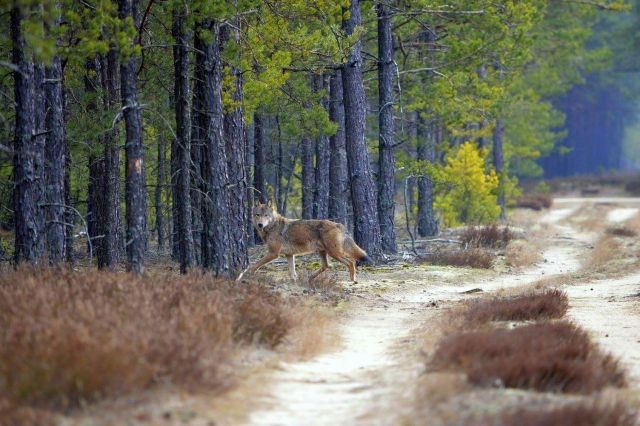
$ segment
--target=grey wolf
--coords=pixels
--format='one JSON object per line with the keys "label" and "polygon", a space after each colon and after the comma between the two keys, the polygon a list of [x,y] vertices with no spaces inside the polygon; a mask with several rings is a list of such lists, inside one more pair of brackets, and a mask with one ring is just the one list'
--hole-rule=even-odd
{"label": "grey wolf", "polygon": [[245,272],[253,273],[263,266],[276,259],[281,255],[285,255],[288,261],[289,273],[293,282],[297,282],[297,276],[295,268],[295,256],[313,253],[319,253],[322,264],[321,269],[311,275],[312,280],[329,268],[328,260],[329,256],[347,266],[352,281],[357,283],[356,270],[356,261],[371,261],[365,251],[359,247],[351,237],[346,234],[344,225],[327,220],[298,220],[285,218],[276,212],[270,200],[267,204],[258,203],[252,210],[252,221],[259,235],[264,242],[268,249],[268,253],[241,273],[236,281],[240,280]]}

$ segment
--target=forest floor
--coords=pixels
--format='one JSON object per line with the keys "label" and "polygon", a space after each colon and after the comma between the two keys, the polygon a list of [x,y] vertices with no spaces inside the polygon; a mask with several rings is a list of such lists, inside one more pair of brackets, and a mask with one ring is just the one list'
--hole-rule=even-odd
{"label": "forest floor", "polygon": [[[638,265],[640,246],[637,238],[622,240],[606,235],[612,227],[640,225],[640,198],[601,197],[597,198],[555,198],[552,209],[541,212],[517,210],[509,222],[513,228],[523,230],[527,250],[539,252],[538,262],[528,266],[508,267],[503,256],[491,270],[413,264],[399,260],[390,265],[361,271],[358,284],[341,282],[343,295],[329,310],[323,327],[321,343],[308,341],[312,348],[303,356],[269,352],[247,355],[241,375],[230,389],[212,395],[184,392],[177,396],[171,388],[124,401],[104,403],[66,419],[68,424],[120,424],[158,424],[337,425],[464,424],[464,419],[479,412],[491,412],[516,405],[572,397],[553,394],[503,390],[498,399],[494,390],[472,390],[460,379],[429,371],[425,363],[450,319],[447,314],[464,302],[488,294],[510,294],[545,286],[561,288],[568,294],[570,305],[568,317],[589,331],[599,345],[619,358],[627,371],[629,388],[615,395],[616,399],[623,398],[634,408],[640,407],[640,277]],[[274,264],[265,271],[284,292],[302,293],[308,290],[286,284],[286,265]],[[338,279],[347,279],[347,272],[334,265]]]}

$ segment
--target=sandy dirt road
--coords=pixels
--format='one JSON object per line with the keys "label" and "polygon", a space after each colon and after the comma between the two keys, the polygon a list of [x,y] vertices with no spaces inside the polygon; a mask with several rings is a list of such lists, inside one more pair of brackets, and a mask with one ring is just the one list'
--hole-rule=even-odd
{"label": "sandy dirt road", "polygon": [[[584,206],[595,203],[612,204],[606,219],[612,223],[624,221],[637,214],[640,199],[557,199],[554,208],[538,218],[535,225],[548,233],[548,247],[543,253],[543,262],[524,271],[487,274],[451,268],[429,267],[418,272],[393,273],[362,274],[360,297],[351,303],[348,313],[339,324],[342,344],[338,349],[307,361],[294,363],[282,362],[271,372],[267,381],[270,385],[259,396],[259,409],[250,414],[248,425],[344,425],[399,424],[408,412],[413,391],[412,384],[424,368],[420,358],[409,353],[415,350],[419,325],[437,318],[440,309],[469,296],[464,291],[479,288],[484,292],[529,285],[540,279],[575,272],[581,268],[581,258],[589,249],[598,234],[575,229],[569,220]],[[627,297],[640,289],[640,275],[634,275],[620,280],[580,284],[565,287],[571,299],[570,317],[590,330],[603,346],[622,358],[635,381],[640,375],[640,314],[634,311]],[[388,282],[383,294],[367,292],[372,280]]]}

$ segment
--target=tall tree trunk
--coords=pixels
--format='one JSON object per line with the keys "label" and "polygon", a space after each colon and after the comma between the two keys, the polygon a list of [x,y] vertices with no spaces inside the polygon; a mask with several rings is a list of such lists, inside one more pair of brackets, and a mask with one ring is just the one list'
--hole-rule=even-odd
{"label": "tall tree trunk", "polygon": [[[418,138],[418,131],[417,129],[419,120],[417,111],[412,111],[408,114],[409,118],[407,128],[407,135],[411,143],[410,147],[416,146]],[[416,199],[416,188],[417,180],[415,176],[408,177],[407,186],[407,194],[408,198],[407,202],[409,210],[409,215],[406,217],[411,217],[415,211]],[[407,148],[407,155],[411,156],[414,154]],[[408,224],[406,225],[410,226],[412,225]]]}
{"label": "tall tree trunk", "polygon": [[46,102],[47,107],[46,118],[47,137],[45,150],[46,218],[46,234],[49,263],[58,264],[64,261],[65,257],[65,140],[65,130],[63,96],[63,72],[60,57],[55,55],[51,65],[45,71],[47,82],[45,86]]}
{"label": "tall tree trunk", "polygon": [[[229,195],[229,226],[231,247],[230,270],[231,274],[235,275],[247,267],[248,261],[246,224],[247,220],[245,205],[247,180],[245,173],[245,159],[244,150],[246,134],[244,129],[242,104],[243,98],[242,74],[240,69],[234,66],[230,66],[230,73],[235,79],[235,90],[232,95],[232,99],[236,104],[236,108],[224,114],[225,154],[226,152],[230,188]],[[224,46],[232,38],[235,43],[240,43],[238,30],[228,25],[224,25],[221,29],[221,45]]]}
{"label": "tall tree trunk", "polygon": [[[87,227],[87,237],[90,242],[86,251],[95,250],[89,255],[94,256],[98,245],[102,244],[102,239],[98,239],[99,208],[101,201],[101,183],[104,173],[104,158],[98,155],[98,147],[97,142],[93,137],[89,137],[87,141],[88,151],[88,176],[87,199],[87,211],[86,215]],[[96,100],[99,83],[98,75],[102,70],[100,69],[101,61],[97,58],[91,58],[86,61],[84,83],[85,94],[88,100],[87,109],[87,113],[98,115],[97,98]]]}
{"label": "tall tree trunk", "polygon": [[[190,150],[191,162],[190,172],[191,176],[192,230],[194,249],[194,259],[197,264],[203,265],[202,249],[203,219],[202,212],[203,214],[202,192],[204,188],[201,170],[202,160],[202,124],[203,120],[202,113],[202,105],[201,96],[203,92],[202,88],[204,80],[203,69],[203,44],[197,33],[194,33],[194,40],[195,60],[194,67],[194,81],[192,97]],[[175,198],[175,202],[179,201]]]}
{"label": "tall tree trunk", "polygon": [[285,185],[283,184],[284,170],[284,156],[282,134],[279,117],[280,116],[276,115],[277,139],[278,147],[277,158],[276,185],[275,189],[276,195],[276,204],[278,211],[283,212],[284,204],[284,199]]}
{"label": "tall tree trunk", "polygon": [[[125,153],[126,157],[126,212],[127,234],[127,270],[141,275],[144,271],[144,257],[146,245],[147,220],[146,183],[144,159],[144,150],[142,138],[142,125],[140,107],[138,100],[137,88],[136,61],[132,57],[123,61],[120,67],[121,77],[121,94],[126,133]],[[119,16],[122,22],[129,17],[135,22],[136,18],[134,9],[133,0],[119,0]]]}
{"label": "tall tree trunk", "polygon": [[[433,210],[434,192],[432,180],[427,176],[418,177],[418,233],[421,237],[438,235],[438,224]],[[432,121],[428,121],[419,116],[417,130],[417,156],[418,160],[431,163],[434,163],[436,159],[436,128],[437,124]]]}
{"label": "tall tree trunk", "polygon": [[47,112],[46,83],[45,66],[36,61],[34,67],[34,105],[35,127],[35,133],[33,137],[37,148],[36,150],[37,154],[35,163],[38,179],[38,185],[37,187],[39,203],[39,231],[40,237],[38,241],[41,257],[45,257],[47,253],[47,240],[46,229],[47,209],[46,205],[47,201],[46,186],[47,182],[46,173],[46,147],[48,131],[47,126]]}
{"label": "tall tree trunk", "polygon": [[393,76],[394,58],[391,13],[388,6],[383,0],[377,4],[378,29],[378,76],[379,110],[378,114],[379,128],[379,160],[378,193],[377,203],[380,228],[382,250],[388,253],[396,253],[397,249],[394,225],[395,201],[395,177],[394,172],[395,166],[394,147],[395,143],[394,122]]}
{"label": "tall tree trunk", "polygon": [[14,191],[15,263],[23,262],[38,263],[43,254],[43,229],[44,215],[41,206],[43,201],[40,187],[43,186],[41,165],[44,147],[39,145],[34,135],[36,128],[35,106],[34,65],[32,59],[25,56],[26,46],[24,36],[21,31],[22,11],[15,2],[11,12],[11,35],[13,46],[12,58],[13,62],[18,68],[14,73],[14,90],[16,115],[13,164]]}
{"label": "tall tree trunk", "polygon": [[506,174],[504,168],[503,146],[503,142],[505,127],[505,123],[502,118],[498,118],[496,121],[493,133],[493,163],[496,173],[499,178],[498,197],[498,201],[501,211],[500,218],[505,219],[506,217],[505,189],[504,180]]}
{"label": "tall tree trunk", "polygon": [[179,206],[180,201],[175,192],[179,185],[179,179],[180,167],[178,163],[178,141],[175,137],[171,142],[170,177],[170,181],[172,189],[172,204],[171,215],[172,221],[171,244],[171,259],[180,263],[180,227],[181,229]]}
{"label": "tall tree trunk", "polygon": [[210,254],[210,267],[216,275],[229,275],[231,263],[231,251],[229,231],[230,212],[227,185],[229,181],[223,134],[222,74],[222,67],[220,43],[220,25],[216,23],[207,23],[205,27],[211,32],[213,39],[205,48],[204,65],[205,77],[204,82],[203,105],[206,117],[205,138],[205,153],[207,172],[207,196],[204,202],[207,206],[208,214],[204,222],[209,222],[207,238],[212,250]]}
{"label": "tall tree trunk", "polygon": [[72,164],[69,145],[67,142],[65,145],[65,180],[64,184],[65,194],[65,203],[66,207],[65,212],[65,251],[65,259],[71,266],[75,263],[74,240],[74,226],[76,219],[76,214],[72,206],[75,204],[71,194],[71,164]]}
{"label": "tall tree trunk", "polygon": [[315,184],[314,177],[314,166],[313,162],[314,150],[314,144],[312,139],[306,136],[302,136],[302,185],[301,189],[302,193],[302,219],[313,219],[313,214],[314,188]]}
{"label": "tall tree trunk", "polygon": [[[380,231],[376,206],[375,186],[370,167],[367,143],[365,138],[366,116],[366,103],[362,70],[362,63],[361,40],[358,40],[353,47],[347,61],[342,70],[345,118],[347,160],[351,184],[351,194],[354,213],[354,239],[372,258],[377,259],[381,254]],[[348,19],[343,20],[343,29],[347,35],[353,34],[357,26],[361,25],[360,0],[352,0],[350,6],[350,15]]]}
{"label": "tall tree trunk", "polygon": [[173,49],[175,77],[174,91],[176,124],[176,136],[174,152],[177,158],[171,160],[177,165],[175,184],[173,188],[173,199],[177,204],[178,213],[176,219],[177,231],[179,242],[180,271],[184,273],[195,264],[191,209],[191,152],[189,102],[189,76],[188,72],[189,64],[188,56],[189,42],[189,35],[185,32],[184,18],[185,10],[182,8],[174,12],[173,34],[175,42]]}
{"label": "tall tree trunk", "polygon": [[256,126],[252,125],[246,135],[244,148],[245,152],[245,174],[247,178],[246,203],[245,213],[247,218],[246,228],[247,242],[247,247],[253,247],[255,244],[255,232],[252,221],[252,212],[255,198],[254,185],[254,160],[255,156],[254,147],[254,139],[255,139],[253,130]]}
{"label": "tall tree trunk", "polygon": [[344,109],[341,71],[337,70],[330,78],[330,90],[329,117],[331,121],[337,124],[337,130],[335,134],[329,138],[330,148],[329,187],[329,204],[328,217],[332,220],[345,224],[347,219],[346,190],[347,181],[346,172],[345,134],[344,121]]}
{"label": "tall tree trunk", "polygon": [[[329,138],[324,135],[320,135],[316,141],[315,187],[314,198],[314,218],[325,219],[329,217],[329,186],[330,164],[330,155]],[[327,89],[325,82],[325,78],[322,74],[314,77],[314,90],[317,92]],[[329,108],[327,99],[324,96],[321,103],[326,110]]]}
{"label": "tall tree trunk", "polygon": [[[64,188],[65,178],[65,129],[63,95],[63,71],[60,57],[55,55],[50,64],[44,68],[45,78],[43,88],[44,92],[45,124],[46,133],[44,167],[45,199],[45,219],[46,247],[50,264],[57,265],[65,260],[65,192]],[[52,36],[51,26],[46,21],[44,25],[45,34]],[[56,29],[61,22],[57,17],[53,25]],[[53,6],[57,11],[60,6],[54,2]]]}
{"label": "tall tree trunk", "polygon": [[[120,170],[120,155],[118,143],[118,130],[114,128],[106,132],[103,137],[104,154],[100,167],[101,176],[97,180],[100,184],[99,202],[96,216],[98,220],[97,231],[101,236],[97,245],[97,262],[99,268],[113,268],[118,261],[119,256],[120,198],[119,182]],[[102,84],[104,91],[104,108],[108,111],[113,111],[118,107],[120,96],[118,53],[113,47],[106,55],[106,64],[101,64],[102,76]]]}
{"label": "tall tree trunk", "polygon": [[156,227],[158,249],[160,253],[164,251],[165,229],[162,198],[165,181],[165,143],[163,135],[159,135],[158,139],[157,154],[157,178],[154,197],[155,201]]}
{"label": "tall tree trunk", "polygon": [[268,196],[266,185],[265,167],[266,165],[266,151],[264,135],[263,118],[261,114],[255,111],[254,116],[254,136],[253,140],[254,144],[254,169],[253,186],[257,194],[253,198],[258,198],[262,203],[266,203]]}

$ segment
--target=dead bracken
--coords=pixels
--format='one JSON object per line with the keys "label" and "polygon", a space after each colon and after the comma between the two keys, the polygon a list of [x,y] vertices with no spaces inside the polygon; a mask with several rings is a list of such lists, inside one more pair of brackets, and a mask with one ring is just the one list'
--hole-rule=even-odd
{"label": "dead bracken", "polygon": [[467,323],[472,324],[484,323],[490,321],[525,321],[558,318],[563,317],[568,308],[568,298],[565,292],[555,289],[551,289],[536,293],[530,293],[509,297],[483,299],[479,299],[470,303],[464,313],[464,317]]}
{"label": "dead bracken", "polygon": [[129,274],[97,271],[71,272],[67,269],[20,269],[0,275],[0,400],[10,401],[14,404],[53,409],[65,409],[102,398],[148,388],[159,382],[216,388],[226,385],[229,380],[220,367],[229,360],[238,345],[252,344],[273,347],[281,343],[294,324],[295,305],[256,282],[238,286],[226,281],[212,279],[210,275],[194,273],[185,276],[159,275],[144,278]]}
{"label": "dead bracken", "polygon": [[586,331],[571,323],[564,321],[552,323],[544,323],[525,325],[512,329],[498,328],[485,330],[455,333],[441,340],[430,362],[430,367],[436,370],[463,370],[471,383],[482,386],[492,386],[528,389],[539,391],[580,393],[585,394],[600,390],[607,386],[620,387],[626,386],[625,376],[617,361],[609,355],[602,353],[590,339]]}
{"label": "dead bracken", "polygon": [[630,228],[628,228],[623,226],[621,227],[615,227],[607,228],[606,233],[610,235],[624,237],[635,237],[638,235],[636,231]]}
{"label": "dead bracken", "polygon": [[632,426],[637,424],[638,417],[637,412],[620,403],[608,404],[588,401],[566,404],[556,408],[548,409],[520,409],[513,412],[505,413],[499,422],[487,422],[487,424],[498,424],[502,426],[554,426],[577,425],[610,426]]}
{"label": "dead bracken", "polygon": [[547,209],[551,207],[553,203],[553,198],[548,194],[537,193],[539,194],[530,194],[524,195],[519,198],[516,203],[516,207],[537,210]]}
{"label": "dead bracken", "polygon": [[461,241],[464,247],[475,248],[483,247],[490,248],[504,248],[514,237],[512,231],[507,227],[500,227],[495,224],[484,226],[471,226],[465,229],[460,238]]}
{"label": "dead bracken", "polygon": [[470,249],[438,249],[432,253],[428,254],[421,259],[422,262],[437,265],[467,267],[482,269],[489,269],[494,265],[495,255],[482,248],[472,248]]}

